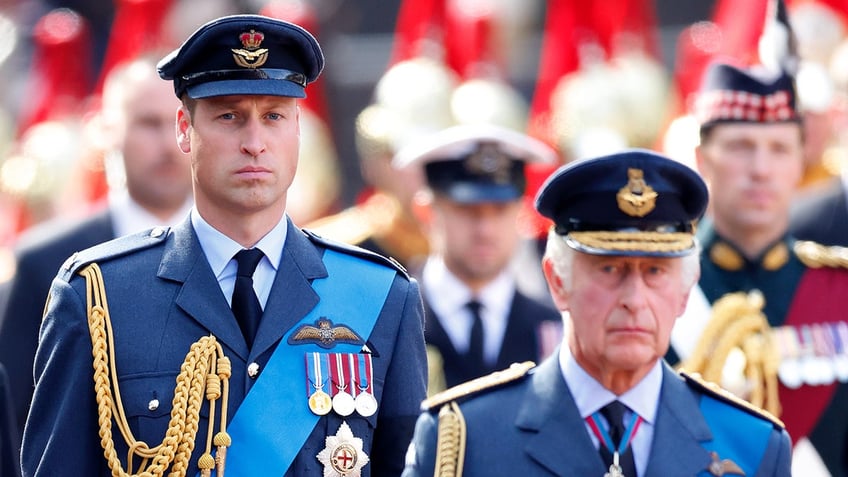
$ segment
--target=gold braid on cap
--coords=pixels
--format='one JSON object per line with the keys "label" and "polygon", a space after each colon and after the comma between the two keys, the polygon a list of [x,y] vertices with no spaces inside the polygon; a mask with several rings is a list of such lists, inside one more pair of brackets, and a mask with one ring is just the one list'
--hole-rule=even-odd
{"label": "gold braid on cap", "polygon": [[679,366],[689,372],[698,373],[707,381],[722,382],[722,374],[729,355],[734,349],[739,348],[744,353],[746,360],[744,371],[748,389],[744,399],[778,417],[781,410],[778,396],[777,373],[780,357],[775,337],[762,310],[765,300],[760,292],[756,291],[750,293],[738,292],[726,294],[714,303],[712,315],[691,356]]}
{"label": "gold braid on cap", "polygon": [[641,231],[637,232],[593,231],[584,231],[580,232],[569,232],[567,236],[589,247],[606,250],[626,251],[663,252],[677,252],[691,249],[695,245],[692,233],[678,232],[670,233]]}
{"label": "gold braid on cap", "polygon": [[463,472],[465,447],[466,447],[466,422],[457,402],[453,401],[441,406],[438,417],[438,429],[436,451],[436,457],[434,477],[461,477]]}
{"label": "gold braid on cap", "polygon": [[[94,263],[79,272],[86,280],[88,321],[92,344],[95,389],[98,412],[99,433],[102,447],[113,477],[161,477],[170,468],[170,476],[186,477],[198,430],[199,414],[204,395],[209,402],[209,425],[205,453],[199,458],[200,476],[209,477],[214,467],[219,477],[224,475],[226,450],[232,441],[226,431],[226,423],[229,383],[231,364],[214,336],[202,337],[191,346],[177,377],[169,425],[162,443],[152,448],[146,443],[135,439],[130,429],[120,396],[115,359],[114,340],[102,274],[98,265]],[[113,419],[128,446],[127,470],[124,470],[116,452],[112,432]],[[216,401],[221,398],[220,432],[213,436]],[[133,473],[135,457],[141,459],[137,473]],[[210,452],[213,442],[217,447],[217,455],[213,458]]]}

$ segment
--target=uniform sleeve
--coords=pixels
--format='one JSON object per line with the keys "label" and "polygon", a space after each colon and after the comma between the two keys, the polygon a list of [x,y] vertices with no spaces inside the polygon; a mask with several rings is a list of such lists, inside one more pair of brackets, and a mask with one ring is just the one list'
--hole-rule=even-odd
{"label": "uniform sleeve", "polygon": [[435,416],[428,412],[420,414],[415,427],[414,436],[408,450],[406,461],[406,466],[401,477],[430,477],[434,475],[435,467],[435,450],[437,438],[437,420]]}
{"label": "uniform sleeve", "polygon": [[32,406],[25,427],[21,458],[24,477],[44,477],[62,475],[75,475],[96,476],[102,474],[105,462],[99,440],[93,380],[91,345],[87,322],[84,298],[65,282],[57,279],[53,284],[49,306],[41,327],[34,366],[35,388]]}
{"label": "uniform sleeve", "polygon": [[791,441],[787,431],[780,429],[771,433],[767,447],[762,459],[760,467],[756,475],[758,477],[791,477]]}
{"label": "uniform sleeve", "polygon": [[[417,282],[398,276],[383,313],[397,306],[396,311],[400,311],[400,320],[397,327],[389,368],[386,375],[372,451],[372,463],[371,476],[397,476],[401,473],[407,448],[413,434],[416,419],[420,411],[420,404],[426,397],[427,369],[423,330],[423,306]],[[396,289],[402,292],[396,296],[402,300],[396,303],[393,295]],[[384,333],[390,330],[382,329],[377,333]],[[379,326],[387,320],[380,319]]]}

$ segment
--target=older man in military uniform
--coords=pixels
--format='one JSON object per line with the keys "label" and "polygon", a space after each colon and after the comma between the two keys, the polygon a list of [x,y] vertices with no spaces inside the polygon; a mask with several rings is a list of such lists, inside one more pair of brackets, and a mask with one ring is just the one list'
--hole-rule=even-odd
{"label": "older man in military uniform", "polygon": [[177,141],[192,163],[195,206],[186,222],[171,229],[158,228],[93,247],[69,259],[53,282],[35,361],[36,388],[23,442],[22,463],[25,476],[85,475],[215,475],[358,476],[398,475],[426,384],[422,304],[417,284],[387,259],[364,250],[332,243],[297,229],[286,214],[286,195],[298,165],[299,100],[324,67],[322,51],[313,36],[297,25],[253,14],[220,18],[201,27],[157,66],[161,77],[172,81],[182,105],[177,112]]}
{"label": "older man in military uniform", "polygon": [[425,178],[426,188],[418,193],[418,210],[429,236],[431,252],[420,273],[426,316],[425,335],[430,363],[430,394],[518,362],[541,359],[551,353],[561,338],[561,321],[554,307],[525,295],[517,287],[516,273],[532,273],[532,270],[513,270],[511,266],[519,246],[518,218],[526,182],[525,169],[528,163],[556,161],[556,153],[544,144],[522,133],[488,124],[454,126],[428,136],[400,151],[395,158],[396,167],[401,170],[418,169]]}
{"label": "older man in military uniform", "polygon": [[790,440],[780,424],[753,407],[693,377],[676,374],[663,360],[672,326],[686,305],[687,297],[698,276],[698,248],[693,236],[694,223],[706,209],[707,189],[697,174],[686,166],[647,151],[633,150],[579,162],[560,168],[545,182],[536,199],[537,210],[556,224],[549,234],[543,266],[554,301],[567,318],[566,337],[560,350],[537,367],[527,363],[461,385],[424,402],[425,411],[419,419],[404,477],[437,475],[608,476],[708,475],[789,476]]}
{"label": "older man in military uniform", "polygon": [[[673,342],[685,368],[702,370],[705,362],[724,375],[728,385],[736,381],[735,391],[779,415],[795,442],[808,439],[831,474],[848,477],[848,366],[848,351],[844,344],[848,335],[844,298],[848,292],[848,259],[834,250],[809,242],[799,242],[789,232],[790,207],[803,170],[803,127],[792,77],[785,71],[769,70],[761,66],[742,68],[715,62],[706,73],[697,104],[701,141],[696,151],[697,167],[711,187],[711,214],[698,230],[703,247],[699,288],[712,308],[699,319],[698,314],[683,316],[674,331]],[[754,292],[755,300],[736,309],[733,294]],[[746,351],[746,355],[722,353],[734,346]],[[759,340],[759,344],[744,345],[750,335]],[[759,325],[749,317],[764,315]],[[716,365],[728,357],[726,370]],[[698,347],[690,344],[702,340]]]}

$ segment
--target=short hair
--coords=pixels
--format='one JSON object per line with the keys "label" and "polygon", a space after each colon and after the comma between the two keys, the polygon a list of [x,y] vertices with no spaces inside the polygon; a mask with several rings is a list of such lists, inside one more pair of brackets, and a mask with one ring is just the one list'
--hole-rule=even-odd
{"label": "short hair", "polygon": [[[574,258],[578,252],[569,246],[565,241],[563,236],[552,229],[549,232],[544,256],[552,261],[553,271],[561,278],[565,291],[570,291],[572,286]],[[695,238],[695,248],[690,254],[679,257],[682,261],[681,285],[683,291],[687,291],[695,284],[700,272],[700,252],[701,248],[699,242]]]}

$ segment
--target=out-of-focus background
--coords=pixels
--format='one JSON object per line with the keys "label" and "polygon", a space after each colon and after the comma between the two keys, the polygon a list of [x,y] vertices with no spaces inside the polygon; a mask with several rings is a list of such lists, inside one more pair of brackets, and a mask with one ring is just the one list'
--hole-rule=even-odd
{"label": "out-of-focus background", "polygon": [[[768,0],[383,0],[0,0],[0,186],[0,245],[9,250],[21,232],[51,217],[83,215],[100,206],[108,189],[103,157],[91,143],[92,126],[86,117],[97,108],[102,78],[111,67],[146,50],[167,52],[208,19],[231,13],[262,13],[299,22],[313,32],[322,44],[327,61],[323,77],[308,89],[299,181],[289,202],[290,214],[302,225],[356,203],[368,190],[359,165],[376,148],[391,153],[427,131],[459,122],[489,121],[531,132],[556,147],[564,162],[626,145],[657,148],[683,161],[689,160],[695,131],[687,119],[687,105],[708,59],[726,54],[745,64],[754,61]],[[839,97],[844,74],[832,60],[843,40],[848,0],[796,0],[787,2],[803,56],[810,62],[807,101],[799,78],[802,101],[811,108],[826,109]],[[540,181],[548,171],[539,171],[535,180]]]}

